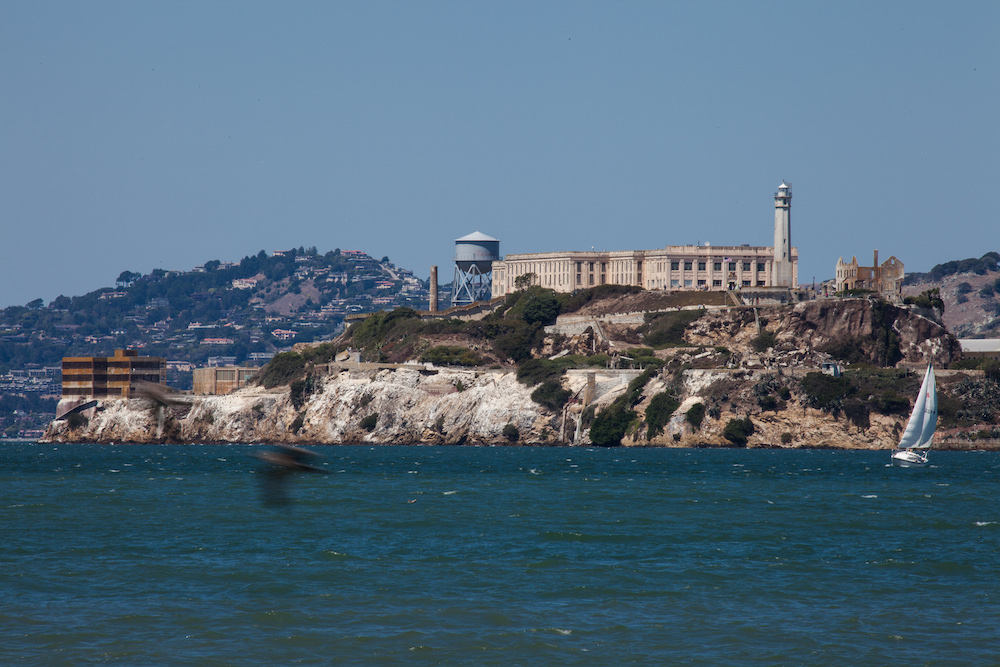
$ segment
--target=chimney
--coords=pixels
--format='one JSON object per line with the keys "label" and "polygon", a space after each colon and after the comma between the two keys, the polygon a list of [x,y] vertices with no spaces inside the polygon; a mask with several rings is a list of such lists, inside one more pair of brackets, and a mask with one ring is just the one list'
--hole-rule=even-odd
{"label": "chimney", "polygon": [[431,312],[438,312],[438,266],[432,265],[430,271],[430,287],[429,310]]}

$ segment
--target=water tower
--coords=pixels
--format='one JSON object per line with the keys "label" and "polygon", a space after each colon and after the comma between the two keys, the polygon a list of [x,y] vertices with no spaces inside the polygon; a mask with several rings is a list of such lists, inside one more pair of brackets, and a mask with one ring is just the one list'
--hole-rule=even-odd
{"label": "water tower", "polygon": [[455,240],[455,273],[452,306],[467,305],[478,301],[489,300],[492,296],[492,263],[499,259],[499,240],[476,231],[476,232]]}

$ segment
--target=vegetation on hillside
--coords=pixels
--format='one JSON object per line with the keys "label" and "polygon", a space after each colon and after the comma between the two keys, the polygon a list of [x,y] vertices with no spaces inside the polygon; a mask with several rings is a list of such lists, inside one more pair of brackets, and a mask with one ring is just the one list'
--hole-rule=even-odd
{"label": "vegetation on hillside", "polygon": [[1000,271],[1000,253],[992,251],[985,253],[982,257],[951,261],[936,265],[928,273],[909,273],[904,280],[904,284],[908,285],[923,282],[938,282],[947,276],[965,273],[971,273],[979,275],[983,275],[990,271]]}

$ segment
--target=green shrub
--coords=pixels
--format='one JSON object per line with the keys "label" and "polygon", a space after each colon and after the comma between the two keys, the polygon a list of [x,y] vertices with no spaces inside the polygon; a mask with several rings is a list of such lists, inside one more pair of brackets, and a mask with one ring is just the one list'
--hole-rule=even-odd
{"label": "green shrub", "polygon": [[299,354],[295,352],[284,352],[276,354],[261,373],[261,384],[266,388],[271,388],[281,385],[286,385],[303,375],[305,368],[305,359]]}
{"label": "green shrub", "polygon": [[923,308],[944,310],[944,303],[940,296],[940,292],[939,288],[934,288],[923,292],[919,296],[913,297],[904,297],[904,303],[908,305],[915,305]]}
{"label": "green shrub", "polygon": [[88,425],[88,418],[80,412],[71,413],[67,418],[67,425],[70,430],[75,430],[83,428]]}
{"label": "green shrub", "polygon": [[481,364],[482,360],[481,356],[468,348],[460,346],[436,346],[430,348],[420,356],[420,361],[437,365],[477,366]]}
{"label": "green shrub", "polygon": [[561,313],[571,313],[577,311],[587,304],[594,300],[598,300],[611,297],[641,292],[643,288],[636,286],[613,285],[607,284],[587,289],[579,290],[563,303]]}
{"label": "green shrub", "polygon": [[755,428],[749,417],[741,419],[730,419],[723,432],[723,437],[735,445],[740,446],[746,446],[749,438],[755,432]]}
{"label": "green shrub", "polygon": [[675,345],[685,345],[684,334],[687,327],[707,312],[703,309],[697,310],[673,311],[664,313],[646,314],[646,323],[640,330],[644,337],[644,342],[655,347],[661,347]]}
{"label": "green shrub", "polygon": [[507,423],[502,430],[502,434],[507,440],[511,442],[515,442],[519,440],[520,435],[519,430],[516,426],[511,423]]}
{"label": "green shrub", "polygon": [[360,427],[369,432],[375,429],[378,423],[379,416],[378,413],[372,413],[367,416],[361,420]]}
{"label": "green shrub", "polygon": [[995,382],[1000,383],[1000,360],[991,359],[984,362],[982,367],[984,371],[985,378]]}
{"label": "green shrub", "polygon": [[546,359],[528,359],[519,365],[517,372],[517,379],[526,386],[534,386],[550,380],[556,380],[564,373],[565,367],[557,361]]}
{"label": "green shrub", "polygon": [[891,392],[883,395],[874,396],[870,402],[871,406],[876,412],[886,415],[906,415],[909,413],[911,406],[910,400]]}
{"label": "green shrub", "polygon": [[829,412],[838,413],[841,407],[843,399],[847,397],[850,387],[847,378],[843,376],[838,378],[820,372],[810,372],[801,380],[801,387],[806,396],[806,401],[809,406]]}
{"label": "green shrub", "polygon": [[756,352],[761,353],[774,346],[775,342],[775,334],[767,329],[762,329],[758,335],[753,339],[751,341],[751,345]]}
{"label": "green shrub", "polygon": [[627,430],[637,417],[635,412],[617,401],[599,412],[594,420],[589,432],[591,441],[595,446],[619,446]]}
{"label": "green shrub", "polygon": [[858,398],[853,397],[846,399],[843,403],[843,409],[845,416],[849,419],[851,423],[860,428],[865,429],[870,428],[869,412],[869,408],[867,403]]}
{"label": "green shrub", "polygon": [[778,408],[778,401],[774,396],[768,395],[766,396],[762,396],[757,399],[758,404],[763,411],[776,411]]}
{"label": "green shrub", "polygon": [[290,384],[290,399],[296,410],[300,409],[308,399],[319,387],[319,382],[311,375],[304,379],[296,380]]}
{"label": "green shrub", "polygon": [[544,330],[541,326],[533,327],[521,321],[517,321],[516,325],[508,327],[506,332],[498,335],[492,339],[493,350],[503,358],[508,358],[517,363],[531,358],[531,350],[539,344],[544,337]]}
{"label": "green shrub", "polygon": [[527,301],[524,306],[523,315],[524,321],[530,324],[538,323],[544,326],[554,324],[558,315],[560,314],[560,304],[552,291],[546,290],[533,293],[527,297]]}
{"label": "green shrub", "polygon": [[694,430],[699,430],[706,413],[706,409],[704,403],[699,402],[694,404],[685,414],[685,417],[688,423],[692,426]]}
{"label": "green shrub", "polygon": [[536,388],[531,395],[532,400],[541,405],[546,407],[554,412],[560,411],[566,404],[572,396],[572,392],[562,387],[558,379],[548,379]]}
{"label": "green shrub", "polygon": [[793,442],[793,435],[789,432],[783,432],[781,435],[781,440],[782,444],[787,445]]}
{"label": "green shrub", "polygon": [[356,346],[363,348],[367,347],[371,342],[385,340],[390,332],[405,320],[416,320],[415,324],[419,327],[419,314],[413,309],[406,307],[401,307],[389,312],[379,312],[351,326],[349,332]]}
{"label": "green shrub", "polygon": [[664,392],[660,392],[653,397],[646,409],[645,414],[645,420],[647,424],[647,439],[651,439],[661,434],[664,428],[680,404],[672,393]]}
{"label": "green shrub", "polygon": [[791,393],[790,389],[786,386],[782,386],[778,392],[779,397],[783,400],[787,401],[791,399]]}

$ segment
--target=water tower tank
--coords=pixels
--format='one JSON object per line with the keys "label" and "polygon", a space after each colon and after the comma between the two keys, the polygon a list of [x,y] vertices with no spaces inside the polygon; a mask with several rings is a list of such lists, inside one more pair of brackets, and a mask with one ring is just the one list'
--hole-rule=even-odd
{"label": "water tower tank", "polygon": [[455,240],[455,276],[452,301],[452,305],[466,305],[491,298],[492,286],[492,263],[499,259],[499,240],[476,231],[476,232]]}
{"label": "water tower tank", "polygon": [[499,259],[499,240],[477,231],[476,232],[455,240],[455,262],[460,269],[467,272],[474,268],[480,273],[489,273],[492,269],[492,263]]}

